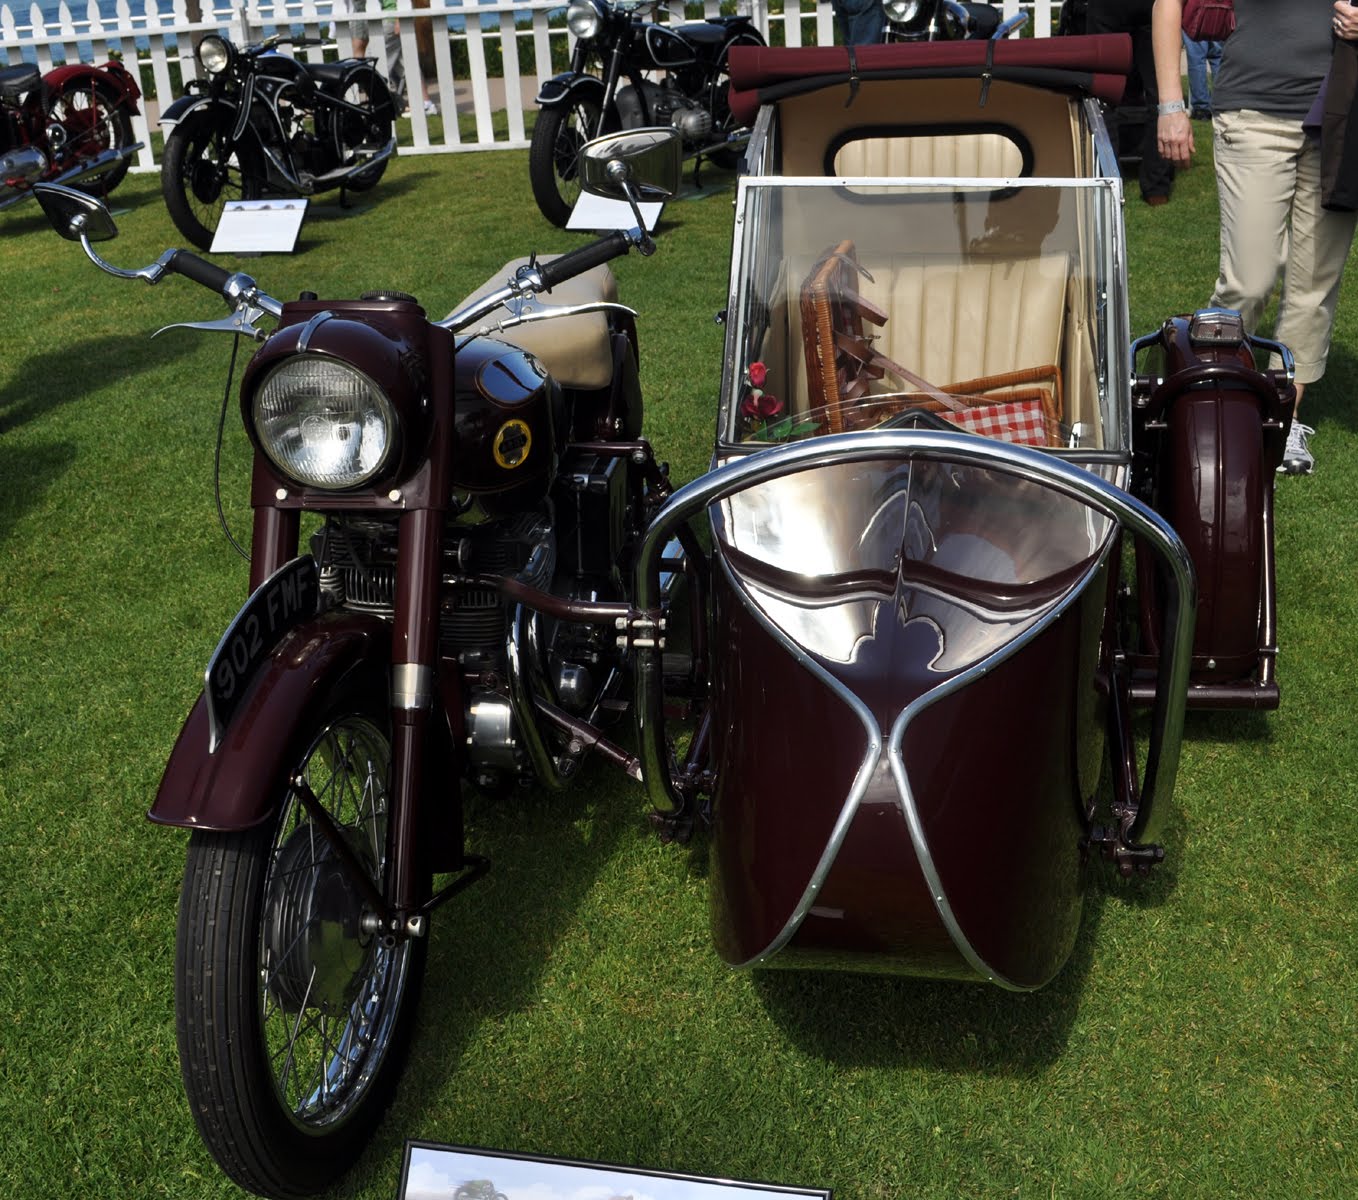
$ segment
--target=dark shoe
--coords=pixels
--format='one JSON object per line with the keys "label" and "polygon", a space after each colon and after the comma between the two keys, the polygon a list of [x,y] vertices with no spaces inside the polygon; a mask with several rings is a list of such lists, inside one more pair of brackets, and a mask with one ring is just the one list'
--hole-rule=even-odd
{"label": "dark shoe", "polygon": [[1151,206],[1163,206],[1169,202],[1170,196],[1163,194],[1157,194],[1144,197],[1145,203]]}
{"label": "dark shoe", "polygon": [[1211,110],[1206,108],[1195,108],[1191,110],[1190,117],[1193,120],[1210,121],[1213,115]]}

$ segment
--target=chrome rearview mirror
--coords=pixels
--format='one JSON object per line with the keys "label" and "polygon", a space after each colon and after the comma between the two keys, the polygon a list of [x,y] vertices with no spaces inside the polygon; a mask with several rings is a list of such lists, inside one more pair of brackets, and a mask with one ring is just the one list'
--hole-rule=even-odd
{"label": "chrome rearview mirror", "polygon": [[591,141],[581,148],[579,159],[581,184],[585,191],[610,199],[638,202],[667,200],[678,190],[681,171],[682,152],[679,132],[672,128],[647,128],[605,136]]}
{"label": "chrome rearview mirror", "polygon": [[117,227],[105,204],[98,198],[64,185],[39,183],[34,185],[33,190],[54,229],[65,239],[75,241],[87,240],[92,242],[111,240],[117,236]]}

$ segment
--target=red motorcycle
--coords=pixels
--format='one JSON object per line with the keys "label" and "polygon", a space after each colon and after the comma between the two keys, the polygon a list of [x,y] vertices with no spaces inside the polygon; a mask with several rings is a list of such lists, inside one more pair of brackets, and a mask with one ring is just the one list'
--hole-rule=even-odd
{"label": "red motorcycle", "polygon": [[36,65],[27,63],[0,68],[0,211],[25,200],[35,182],[67,184],[94,195],[107,195],[121,182],[129,167],[131,158],[143,145],[133,141],[132,122],[141,93],[133,76],[116,60],[101,65],[67,64],[42,75]]}

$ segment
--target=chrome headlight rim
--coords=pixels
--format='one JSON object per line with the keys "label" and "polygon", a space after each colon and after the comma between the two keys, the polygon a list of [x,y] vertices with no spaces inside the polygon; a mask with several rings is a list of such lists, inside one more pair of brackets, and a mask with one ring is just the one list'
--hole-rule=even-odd
{"label": "chrome headlight rim", "polygon": [[884,8],[887,21],[892,24],[908,26],[919,21],[920,17],[925,14],[926,7],[922,0],[885,0]]}
{"label": "chrome headlight rim", "polygon": [[[298,487],[317,492],[349,493],[376,486],[390,477],[400,462],[402,435],[402,424],[397,407],[383,387],[367,373],[347,360],[334,355],[312,351],[291,354],[271,366],[255,388],[248,408],[251,439],[280,476]],[[345,373],[361,387],[371,405],[370,413],[379,421],[383,436],[383,443],[374,461],[364,468],[352,471],[340,478],[298,469],[297,459],[285,453],[283,447],[289,428],[285,418],[282,438],[268,423],[260,407],[269,401],[269,389],[285,371],[295,371],[299,366],[327,368]],[[306,441],[302,428],[311,417],[325,422],[328,414],[318,412],[306,413],[304,405],[298,405],[288,414],[293,420],[297,440]],[[333,405],[333,401],[323,397],[309,397],[312,402]],[[322,424],[317,432],[325,433]]]}
{"label": "chrome headlight rim", "polygon": [[603,27],[603,12],[599,5],[590,0],[573,0],[567,7],[566,24],[569,31],[577,40],[590,41],[598,37]]}
{"label": "chrome headlight rim", "polygon": [[234,57],[234,50],[230,42],[218,35],[210,34],[200,40],[195,50],[195,56],[202,67],[210,75],[215,76],[224,72],[230,67]]}

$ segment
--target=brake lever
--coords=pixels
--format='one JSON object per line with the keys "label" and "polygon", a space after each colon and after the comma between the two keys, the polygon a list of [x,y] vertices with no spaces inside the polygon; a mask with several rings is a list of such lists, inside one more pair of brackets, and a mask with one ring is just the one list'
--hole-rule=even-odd
{"label": "brake lever", "polygon": [[243,300],[231,313],[226,316],[213,321],[187,322],[170,324],[156,331],[152,336],[154,338],[167,331],[177,329],[188,329],[244,335],[256,341],[264,341],[269,335],[255,326],[255,321],[265,315],[270,315],[264,307]]}
{"label": "brake lever", "polygon": [[618,302],[604,301],[591,301],[568,305],[535,305],[533,296],[525,295],[508,301],[503,305],[511,314],[508,318],[493,325],[484,325],[475,332],[478,336],[507,329],[522,324],[594,312],[615,311],[629,315],[635,319],[638,315],[635,310]]}

